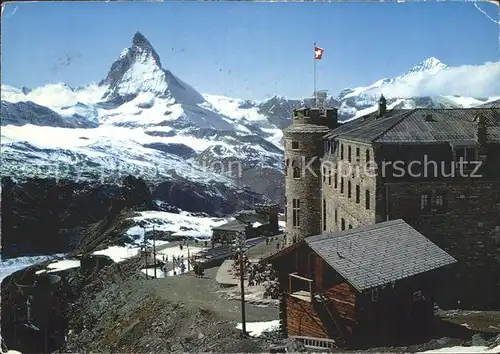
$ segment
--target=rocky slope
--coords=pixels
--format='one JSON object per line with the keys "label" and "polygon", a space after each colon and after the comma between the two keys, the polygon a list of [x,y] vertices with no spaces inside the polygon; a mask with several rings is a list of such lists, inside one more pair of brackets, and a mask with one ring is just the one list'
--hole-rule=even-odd
{"label": "rocky slope", "polygon": [[76,182],[68,180],[57,182],[53,180],[30,179],[22,183],[17,183],[9,178],[3,178],[2,183],[2,258],[15,257],[29,255],[71,252],[85,234],[85,228],[106,218],[112,217],[125,208],[150,209],[154,208],[151,194],[144,181],[129,176],[119,185],[108,184],[104,185],[85,182]]}
{"label": "rocky slope", "polygon": [[174,181],[162,182],[151,191],[142,179],[129,176],[118,184],[112,183],[94,183],[83,181],[41,179],[31,178],[24,181],[16,181],[7,177],[2,179],[1,199],[2,259],[14,257],[71,252],[85,239],[89,225],[111,218],[123,209],[138,210],[161,210],[179,213],[179,209],[188,212],[202,212],[214,215],[224,215],[233,213],[237,210],[250,208],[253,202],[258,202],[262,200],[259,195],[250,191],[239,193],[222,184],[213,183],[212,189],[202,188],[180,178]]}

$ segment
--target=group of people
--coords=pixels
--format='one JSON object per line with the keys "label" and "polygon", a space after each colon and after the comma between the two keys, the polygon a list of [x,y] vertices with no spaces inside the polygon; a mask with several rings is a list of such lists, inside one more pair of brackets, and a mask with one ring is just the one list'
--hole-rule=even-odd
{"label": "group of people", "polygon": [[196,277],[203,278],[204,276],[204,269],[203,265],[197,262],[193,265],[195,275]]}
{"label": "group of people", "polygon": [[[177,269],[179,269],[180,273],[181,274],[185,273],[186,269],[186,264],[185,266],[184,258],[186,257],[182,254],[178,256],[173,256],[171,260],[173,264],[173,275],[178,275]],[[204,277],[204,272],[203,267],[198,263],[194,263],[193,268],[194,272],[197,277]],[[168,255],[163,255],[162,258],[163,263],[162,268],[163,272],[166,274],[168,269],[167,268],[167,264],[169,261]],[[179,245],[179,249],[182,251],[184,247],[188,247],[188,240],[184,239]],[[204,241],[205,247],[208,247],[208,241]],[[198,239],[194,241],[198,244]]]}
{"label": "group of people", "polygon": [[276,246],[277,250],[278,251],[286,247],[287,243],[287,236],[285,233],[282,237],[278,236],[274,237],[267,237],[266,240],[266,245],[270,245],[268,244],[275,239],[277,240]]}
{"label": "group of people", "polygon": [[[254,286],[263,285],[265,289],[264,294],[264,298],[278,299],[279,293],[279,283],[277,277],[277,272],[273,269],[272,264],[250,263],[248,259],[245,254],[244,261],[245,272],[248,278],[248,286]],[[235,271],[234,274],[239,277],[239,258],[237,255],[234,259],[234,263],[233,266]]]}
{"label": "group of people", "polygon": [[248,276],[248,286],[253,286],[262,284],[263,282],[272,280],[276,277],[276,273],[271,264],[264,265],[259,263],[253,263],[247,268]]}
{"label": "group of people", "polygon": [[[186,266],[184,262],[184,255],[181,255],[176,257],[174,256],[172,257],[172,261],[174,269],[173,274],[177,276],[177,272],[176,267],[180,268],[180,273],[182,274],[186,271]],[[162,259],[164,263],[162,267],[162,271],[167,274],[167,271],[168,255],[164,255],[163,254]]]}

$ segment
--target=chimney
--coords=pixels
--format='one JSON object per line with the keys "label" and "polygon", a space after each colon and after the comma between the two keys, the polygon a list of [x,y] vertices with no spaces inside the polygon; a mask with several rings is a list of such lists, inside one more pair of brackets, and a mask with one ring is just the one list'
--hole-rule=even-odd
{"label": "chimney", "polygon": [[386,104],[386,100],[383,94],[382,94],[378,102],[378,117],[382,117],[386,112],[386,108],[387,108]]}
{"label": "chimney", "polygon": [[327,108],[325,109],[326,113],[327,125],[332,129],[334,129],[338,127],[339,126],[338,121],[338,114],[337,109],[333,108]]}

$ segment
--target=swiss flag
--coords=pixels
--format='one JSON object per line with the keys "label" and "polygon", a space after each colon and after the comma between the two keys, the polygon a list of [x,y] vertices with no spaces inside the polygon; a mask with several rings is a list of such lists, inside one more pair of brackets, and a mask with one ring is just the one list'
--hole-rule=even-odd
{"label": "swiss flag", "polygon": [[319,60],[320,58],[321,60],[324,50],[322,48],[315,46],[314,49],[314,55],[315,59]]}

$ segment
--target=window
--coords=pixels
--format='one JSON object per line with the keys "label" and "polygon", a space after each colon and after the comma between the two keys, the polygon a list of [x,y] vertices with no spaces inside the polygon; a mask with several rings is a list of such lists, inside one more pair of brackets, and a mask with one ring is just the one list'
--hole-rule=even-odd
{"label": "window", "polygon": [[373,290],[372,288],[372,300],[373,302],[377,302],[379,299],[379,290],[378,288],[374,288]]}
{"label": "window", "polygon": [[292,217],[293,221],[292,226],[295,227],[300,227],[300,219],[299,215],[300,209],[300,199],[293,199],[292,202]]}
{"label": "window", "polygon": [[301,177],[301,171],[300,167],[295,166],[294,168],[293,166],[293,178],[296,179],[300,179]]}
{"label": "window", "polygon": [[352,229],[353,228],[351,224],[349,224],[348,227],[350,229]]}
{"label": "window", "polygon": [[494,241],[496,245],[500,245],[500,226],[496,226],[495,228],[494,237]]}
{"label": "window", "polygon": [[340,159],[343,160],[344,158],[344,146],[342,143],[340,146]]}
{"label": "window", "polygon": [[289,159],[286,159],[285,162],[285,176],[289,175],[288,174],[289,164]]}
{"label": "window", "polygon": [[338,208],[335,208],[335,224],[338,225]]}
{"label": "window", "polygon": [[[339,174],[335,173],[334,178],[334,188],[337,189],[338,187],[338,175]],[[500,201],[500,192],[499,194],[499,203]]]}
{"label": "window", "polygon": [[441,195],[431,196],[431,203],[436,206],[441,207],[443,206],[443,196]]}
{"label": "window", "polygon": [[323,229],[325,232],[326,228],[326,199],[323,199]]}
{"label": "window", "polygon": [[369,162],[370,160],[370,150],[368,149],[366,149],[366,162]]}
{"label": "window", "polygon": [[341,218],[341,229],[342,231],[345,230],[345,219],[343,218]]}
{"label": "window", "polygon": [[341,177],[340,190],[340,191],[343,195],[344,191],[344,177]]}
{"label": "window", "polygon": [[328,185],[331,185],[332,183],[332,172],[333,171],[329,170],[328,177]]}
{"label": "window", "polygon": [[365,209],[368,210],[369,210],[371,206],[370,205],[370,192],[367,188],[365,191]]}
{"label": "window", "polygon": [[348,149],[348,162],[352,162],[351,150],[351,146],[349,144]]}
{"label": "window", "polygon": [[467,170],[474,169],[475,165],[475,164],[471,162],[477,161],[477,149],[473,147],[457,147],[455,151],[455,161],[457,165],[458,168],[460,168],[460,161],[465,161],[462,165],[463,170]]}
{"label": "window", "polygon": [[326,169],[327,168],[323,167],[323,182],[327,181],[326,180]]}
{"label": "window", "polygon": [[352,196],[352,184],[350,180],[348,182],[348,198],[351,198]]}
{"label": "window", "polygon": [[428,195],[421,195],[421,210],[424,210],[428,205]]}
{"label": "window", "polygon": [[292,150],[300,149],[299,148],[299,142],[297,141],[292,141],[291,146],[292,144]]}
{"label": "window", "polygon": [[421,210],[424,211],[429,211],[433,212],[440,211],[444,209],[445,205],[444,195],[442,194],[423,194],[420,201],[421,205]]}
{"label": "window", "polygon": [[356,203],[358,203],[359,205],[360,201],[360,186],[358,185],[356,185]]}
{"label": "window", "polygon": [[358,147],[356,147],[356,162],[359,162],[360,160],[360,148]]}

